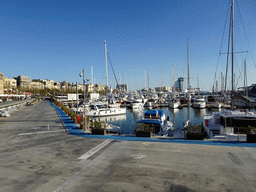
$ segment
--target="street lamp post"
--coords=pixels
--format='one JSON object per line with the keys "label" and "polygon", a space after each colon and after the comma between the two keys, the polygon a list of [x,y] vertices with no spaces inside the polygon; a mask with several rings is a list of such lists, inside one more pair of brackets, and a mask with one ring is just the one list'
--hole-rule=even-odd
{"label": "street lamp post", "polygon": [[[90,82],[90,79],[86,79],[86,84],[89,80]],[[84,115],[85,113],[85,102],[84,104]],[[85,95],[84,96],[84,101],[85,99]],[[85,85],[84,88],[86,87]],[[88,101],[88,96],[87,99]],[[84,92],[85,93],[85,89]],[[88,91],[87,92],[88,94]]]}
{"label": "street lamp post", "polygon": [[77,111],[76,109],[76,114],[77,124],[78,122],[78,86],[76,81],[76,105]]}
{"label": "street lamp post", "polygon": [[[83,73],[82,75],[81,71],[79,75],[80,77],[83,76],[83,81],[84,95],[84,104],[83,102],[84,106],[84,114],[83,112],[84,116],[84,127],[85,125],[85,80],[84,71],[85,73],[84,67],[82,71]],[[87,83],[90,79],[86,79]]]}

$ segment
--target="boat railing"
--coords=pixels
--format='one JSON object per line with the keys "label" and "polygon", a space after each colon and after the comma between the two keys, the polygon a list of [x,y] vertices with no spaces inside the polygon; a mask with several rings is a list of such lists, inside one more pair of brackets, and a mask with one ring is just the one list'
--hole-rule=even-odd
{"label": "boat railing", "polygon": [[161,121],[161,119],[159,118],[154,118],[144,117],[143,120],[148,120]]}

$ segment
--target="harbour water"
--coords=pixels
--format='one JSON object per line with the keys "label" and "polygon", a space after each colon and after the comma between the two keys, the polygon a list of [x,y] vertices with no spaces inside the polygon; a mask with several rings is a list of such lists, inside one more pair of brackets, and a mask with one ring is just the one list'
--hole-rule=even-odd
{"label": "harbour water", "polygon": [[[170,119],[173,124],[174,128],[182,128],[184,123],[189,119],[191,123],[192,124],[196,123],[201,125],[203,121],[203,117],[208,114],[211,116],[212,112],[216,112],[224,109],[210,109],[212,108],[197,109],[190,107],[185,107],[181,109],[172,109],[168,107],[164,107],[162,108],[158,108],[164,111],[165,115],[170,117]],[[136,122],[142,119],[145,111],[150,110],[146,108],[141,108],[143,109],[135,109],[137,110],[128,109],[125,115],[112,116],[106,117],[96,118],[96,120],[98,120],[113,124],[119,126],[121,129],[121,133],[124,134],[133,134]]]}

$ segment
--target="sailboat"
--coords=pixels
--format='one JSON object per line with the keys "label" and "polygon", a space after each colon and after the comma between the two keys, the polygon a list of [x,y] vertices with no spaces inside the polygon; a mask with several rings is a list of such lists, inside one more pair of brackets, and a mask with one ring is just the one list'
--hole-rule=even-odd
{"label": "sailboat", "polygon": [[256,116],[254,112],[245,111],[239,110],[234,111],[234,97],[236,93],[234,91],[234,35],[234,0],[231,0],[231,27],[230,33],[231,39],[231,68],[232,66],[231,75],[231,83],[232,87],[231,94],[231,110],[229,110],[218,112],[213,113],[211,116],[205,116],[203,121],[203,125],[207,133],[210,138],[224,139],[228,140],[241,141],[246,141],[246,129],[249,125],[253,127],[256,127]]}
{"label": "sailboat", "polygon": [[[101,104],[98,104],[94,103],[96,104],[91,104],[89,110],[88,109],[85,113],[85,116],[90,117],[104,117],[109,116],[122,115],[126,114],[126,108],[121,108],[118,106],[112,106],[112,107]],[[106,74],[106,87],[108,87],[108,78],[107,61],[107,54],[106,41],[104,41],[105,49],[105,56]],[[112,95],[112,90],[111,93]]]}

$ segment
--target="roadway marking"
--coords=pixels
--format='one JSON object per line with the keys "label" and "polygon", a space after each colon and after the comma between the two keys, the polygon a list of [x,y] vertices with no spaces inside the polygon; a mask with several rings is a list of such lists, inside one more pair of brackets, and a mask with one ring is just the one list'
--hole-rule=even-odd
{"label": "roadway marking", "polygon": [[87,159],[95,153],[101,149],[105,146],[109,144],[112,140],[113,139],[107,139],[107,140],[98,145],[83,155],[78,158],[79,159],[87,160],[85,159]]}
{"label": "roadway marking", "polygon": [[136,159],[140,159],[146,157],[146,155],[139,153],[138,154],[132,155],[130,155]]}
{"label": "roadway marking", "polygon": [[[89,180],[85,180],[83,175],[82,174],[86,172],[88,173],[91,171],[98,165],[107,157],[112,156],[110,155],[116,152],[116,148],[113,148],[109,147],[108,149],[104,151],[92,161],[88,160],[82,160],[78,162],[78,164],[82,164],[82,169],[72,174],[72,176],[68,178],[63,178],[66,180],[61,185],[54,190],[52,191],[55,192],[70,191],[71,188],[76,184],[82,182],[80,183],[88,184],[88,186],[90,182]],[[100,145],[104,143],[108,143],[112,141],[113,140],[107,140],[100,144]]]}
{"label": "roadway marking", "polygon": [[58,130],[56,131],[43,131],[31,133],[22,133],[17,135],[26,135],[39,134],[43,133],[56,132],[62,132],[66,130]]}
{"label": "roadway marking", "polygon": [[143,142],[142,144],[146,145],[150,144],[148,142]]}

